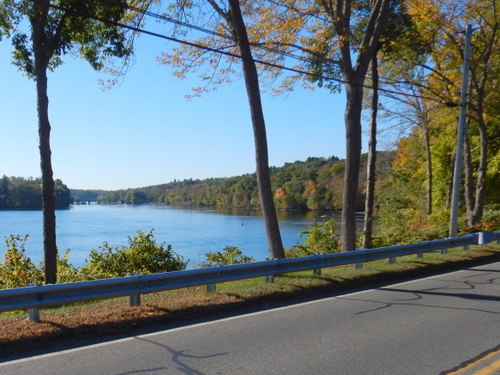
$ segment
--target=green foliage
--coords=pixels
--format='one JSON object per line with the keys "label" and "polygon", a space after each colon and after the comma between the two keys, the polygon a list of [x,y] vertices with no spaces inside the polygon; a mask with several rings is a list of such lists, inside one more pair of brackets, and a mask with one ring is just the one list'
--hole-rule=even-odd
{"label": "green foliage", "polygon": [[22,287],[31,284],[39,284],[43,283],[43,274],[32,262],[25,254],[25,243],[29,235],[22,236],[16,235],[10,235],[8,239],[5,241],[7,249],[4,258],[3,263],[0,264],[0,289]]}
{"label": "green foliage", "polygon": [[[170,244],[166,247],[164,243],[157,244],[152,231],[146,233],[138,231],[136,236],[128,238],[128,247],[111,247],[106,243],[97,249],[91,250],[90,259],[82,268],[78,269],[69,262],[70,250],[66,251],[63,257],[57,256],[57,282],[61,283],[113,277],[126,276],[132,273],[156,273],[183,270],[187,264],[182,257],[172,252]],[[30,284],[43,284],[43,261],[38,268],[33,263],[25,254],[25,243],[28,236],[11,235],[6,241],[7,248],[3,263],[0,263],[0,289],[7,288],[21,287]]]}
{"label": "green foliage", "polygon": [[[35,179],[31,178],[11,177],[3,176],[0,180],[0,210],[11,209],[42,209],[42,205],[41,186],[42,182],[40,178]],[[68,208],[71,202],[71,196],[70,191],[66,185],[61,180],[57,179],[55,182],[54,192],[56,200],[56,209]]]}
{"label": "green foliage", "polygon": [[171,245],[165,246],[165,243],[157,244],[152,230],[146,233],[138,230],[135,237],[128,236],[128,247],[121,246],[117,247],[109,246],[109,244],[105,243],[97,249],[91,250],[87,264],[82,268],[81,273],[85,279],[95,279],[125,276],[135,273],[155,273],[177,271],[185,269],[187,262],[185,262],[181,256],[172,251]]}
{"label": "green foliage", "polygon": [[330,219],[319,224],[315,224],[305,231],[301,232],[301,236],[305,235],[304,244],[297,244],[286,251],[286,257],[298,257],[309,256],[317,254],[327,254],[334,253],[339,251],[339,239],[335,230],[335,219]]}
{"label": "green foliage", "polygon": [[[0,210],[19,209],[42,210],[42,189],[41,191],[42,181],[40,178],[33,178],[11,177],[3,176],[0,180]],[[68,208],[71,202],[71,193],[67,186],[60,180],[55,180],[54,193],[56,197],[56,209]]]}
{"label": "green foliage", "polygon": [[[126,0],[115,0],[102,2],[98,0],[78,1],[72,0],[60,0],[50,6],[49,2],[30,1],[26,0],[18,1],[2,0],[0,4],[0,24],[5,34],[12,34],[12,43],[14,47],[14,63],[31,78],[35,78],[34,44],[31,35],[30,29],[25,26],[29,24],[42,26],[42,35],[37,35],[43,38],[44,54],[44,64],[51,70],[62,64],[61,56],[74,51],[87,60],[94,69],[99,70],[103,68],[105,61],[112,57],[123,58],[131,53],[130,46],[127,42],[125,31],[113,25],[113,22],[122,21],[126,14],[127,4]],[[81,17],[82,13],[108,20],[109,23],[100,22],[89,17]]]}
{"label": "green foliage", "polygon": [[463,231],[470,233],[486,231],[494,232],[500,230],[500,207],[496,207],[497,205],[486,206],[483,216],[482,220],[480,223],[470,227],[466,227]]}
{"label": "green foliage", "polygon": [[129,190],[126,195],[125,198],[125,202],[129,204],[136,204],[147,203],[148,201],[146,193],[142,191],[138,190]]}
{"label": "green foliage", "polygon": [[[174,181],[170,183],[136,189],[102,192],[97,198],[101,203],[126,203],[130,204],[145,203],[157,203],[175,205],[210,206],[244,208],[259,208],[258,190],[255,173],[240,176],[225,178],[213,178],[202,180],[194,180]],[[296,161],[292,163],[286,163],[281,167],[270,167],[272,189],[276,207],[286,209],[317,210],[340,209],[344,169],[344,161],[334,157],[326,158],[310,157],[305,161]],[[380,152],[379,178],[380,182],[390,173],[390,162],[393,153],[385,152]],[[359,189],[361,197],[364,187],[362,182]],[[359,209],[363,209],[363,202],[360,198]],[[362,160],[363,170],[366,163],[366,157]]]}
{"label": "green foliage", "polygon": [[80,202],[97,201],[98,195],[104,192],[103,190],[90,190],[74,189],[70,189],[71,195],[73,202]]}
{"label": "green foliage", "polygon": [[203,267],[222,266],[227,265],[249,263],[255,261],[252,257],[244,255],[242,251],[236,247],[232,246],[227,246],[221,251],[210,252],[205,254],[206,262],[201,263],[200,266]]}
{"label": "green foliage", "polygon": [[[403,190],[405,185],[400,186],[393,186],[384,191],[384,203],[381,208],[377,223],[378,243],[383,246],[439,239],[447,237],[449,221],[449,211],[445,209],[436,210],[430,215],[426,215],[423,201],[414,199],[419,196],[410,186],[407,191]],[[410,194],[413,190],[414,195]]]}
{"label": "green foliage", "polygon": [[57,266],[57,283],[74,282],[78,281],[82,281],[82,279],[78,269],[69,262],[70,250],[68,249],[65,253],[63,257],[57,256],[56,262]]}

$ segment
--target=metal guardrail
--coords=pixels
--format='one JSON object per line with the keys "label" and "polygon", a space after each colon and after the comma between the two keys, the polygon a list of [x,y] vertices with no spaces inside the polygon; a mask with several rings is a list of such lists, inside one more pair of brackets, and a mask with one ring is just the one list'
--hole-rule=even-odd
{"label": "metal guardrail", "polygon": [[500,232],[483,232],[468,235],[461,237],[403,245],[398,245],[369,250],[365,249],[348,252],[297,258],[280,259],[251,263],[182,271],[142,275],[99,280],[26,287],[0,290],[0,312],[13,310],[34,309],[83,301],[137,295],[194,286],[207,285],[228,281],[308,270],[317,270],[322,268],[359,263],[381,259],[421,253],[474,244],[485,244],[500,239]]}

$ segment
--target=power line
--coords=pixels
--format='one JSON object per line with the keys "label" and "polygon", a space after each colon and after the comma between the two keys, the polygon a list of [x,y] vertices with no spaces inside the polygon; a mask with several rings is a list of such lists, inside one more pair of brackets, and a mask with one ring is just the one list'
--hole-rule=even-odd
{"label": "power line", "polygon": [[[62,7],[55,5],[51,5],[51,7],[64,11],[71,12],[80,16],[88,18],[115,26],[127,29],[133,31],[152,36],[171,41],[192,47],[202,49],[211,52],[239,59],[244,59],[240,55],[230,52],[225,51],[220,49],[207,46],[201,44],[180,39],[144,29],[136,26],[129,25],[119,22],[110,20],[94,15],[87,14],[71,9]],[[307,75],[312,77],[330,81],[335,81],[339,83],[349,83],[346,81],[330,77],[326,77],[318,74],[305,71],[294,68],[287,67],[283,65],[269,62],[263,60],[253,59],[253,61],[259,64],[296,73]],[[181,21],[176,21],[176,23],[189,25]],[[215,35],[223,35],[218,33],[209,31]],[[200,31],[206,29],[197,27]],[[362,87],[371,88],[368,86],[364,86]]]}
{"label": "power line", "polygon": [[[229,35],[218,32],[182,21],[178,20],[177,19],[149,11],[132,6],[128,6],[127,8],[136,12],[158,19],[180,26],[218,37],[227,40],[234,41],[233,37]],[[302,56],[298,55],[285,51],[284,51],[261,44],[254,43],[250,42],[251,46],[271,52],[275,53],[294,59],[305,62],[310,62],[311,60]],[[323,56],[309,51],[309,53],[320,59],[326,63],[331,63],[331,61]]]}
{"label": "power line", "polygon": [[[136,12],[158,19],[207,34],[219,37],[223,39],[229,40],[234,42],[234,38],[228,35],[182,21],[163,15],[131,6],[126,7]],[[260,64],[283,70],[285,70],[300,74],[307,75],[312,77],[344,84],[349,83],[341,79],[330,77],[326,77],[319,74],[306,71],[294,68],[289,68],[283,65],[274,63],[267,62],[262,60],[254,59],[254,61]],[[310,63],[311,59],[274,48],[259,44],[253,43],[249,43],[254,47],[295,59],[308,63]],[[386,89],[378,87],[378,90],[392,95],[405,96],[420,98],[436,101],[440,103],[442,102],[434,98],[421,96],[413,94],[403,93],[400,91]],[[284,7],[289,10],[296,12],[303,16],[314,16],[303,12],[295,8],[269,0],[275,5]],[[335,64],[328,59],[321,55],[316,54],[311,51],[307,52],[316,57],[317,57],[325,63]],[[223,54],[229,53],[215,48],[212,52]],[[373,86],[363,84],[362,87],[374,90]],[[242,58],[237,54],[229,54],[231,57]],[[201,48],[206,47],[197,43],[192,43]],[[323,17],[315,16],[317,18],[326,21]],[[442,103],[450,106],[449,101]],[[440,97],[445,100],[447,98]]]}
{"label": "power line", "polygon": [[[51,7],[62,11],[70,12],[79,16],[94,20],[136,32],[185,45],[195,48],[202,49],[206,51],[238,59],[244,59],[243,57],[237,54],[197,43],[184,40],[162,34],[144,29],[137,26],[128,25],[117,21],[113,21],[94,15],[88,14],[71,9],[52,4]],[[277,69],[308,76],[317,79],[321,79],[327,81],[331,81],[343,84],[349,84],[373,90],[375,87],[365,84],[354,84],[344,80],[336,78],[323,76],[319,74],[285,66],[280,64],[273,63],[257,59],[252,59],[255,63]],[[379,86],[378,91],[393,95],[418,98],[426,99],[442,103],[434,98],[408,93],[402,93],[398,91],[381,88]],[[177,22],[183,23],[181,20]]]}

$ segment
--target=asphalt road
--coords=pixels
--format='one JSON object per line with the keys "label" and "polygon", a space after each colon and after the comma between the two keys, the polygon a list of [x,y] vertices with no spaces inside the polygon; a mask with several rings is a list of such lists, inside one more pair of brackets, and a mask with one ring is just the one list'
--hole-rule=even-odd
{"label": "asphalt road", "polygon": [[0,375],[31,374],[37,375],[78,374],[106,375],[129,374],[188,374],[192,375],[213,374],[351,374],[398,374],[424,374],[483,375],[500,374],[500,262],[448,274],[264,311],[63,351],[8,362],[0,363]]}

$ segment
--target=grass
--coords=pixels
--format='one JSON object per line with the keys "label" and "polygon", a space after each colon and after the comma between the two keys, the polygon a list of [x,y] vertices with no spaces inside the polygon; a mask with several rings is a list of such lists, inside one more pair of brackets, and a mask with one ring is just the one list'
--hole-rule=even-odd
{"label": "grass", "polygon": [[150,327],[155,324],[164,324],[199,318],[205,318],[219,314],[225,314],[266,304],[275,304],[305,297],[310,298],[336,294],[345,291],[377,286],[381,284],[478,264],[500,260],[500,245],[473,246],[467,251],[460,248],[450,249],[446,255],[442,255],[438,252],[426,253],[423,258],[408,256],[397,258],[397,263],[391,264],[386,260],[382,260],[365,263],[361,270],[351,266],[324,268],[319,276],[310,271],[285,274],[275,278],[274,283],[266,283],[264,277],[217,284],[216,292],[208,293],[203,286],[150,294],[141,296],[141,307],[130,307],[128,298],[120,298],[80,303],[42,310],[40,323],[26,321],[26,311],[0,313],[0,358],[28,350],[44,348],[64,341],[99,337],[123,334],[142,328]]}

